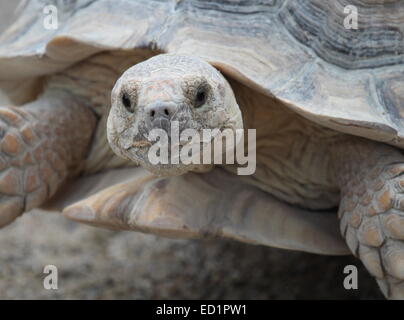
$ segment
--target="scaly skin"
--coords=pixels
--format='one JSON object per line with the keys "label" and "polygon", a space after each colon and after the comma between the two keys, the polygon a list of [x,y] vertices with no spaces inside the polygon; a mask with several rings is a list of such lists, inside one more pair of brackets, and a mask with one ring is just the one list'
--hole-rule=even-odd
{"label": "scaly skin", "polygon": [[59,187],[68,176],[77,172],[87,151],[95,125],[95,116],[89,108],[70,95],[63,92],[48,92],[34,102],[25,105],[21,107],[0,107],[0,131],[1,135],[0,146],[0,227],[9,223],[24,212],[41,205],[55,193]]}
{"label": "scaly skin", "polygon": [[335,145],[333,150],[335,165],[336,180],[341,189],[341,202],[339,208],[339,213],[341,232],[353,254],[360,258],[369,271],[376,279],[386,297],[394,299],[404,299],[404,162],[404,156],[395,148],[379,143],[349,136],[346,141],[342,141]]}
{"label": "scaly skin", "polygon": [[[123,74],[117,81],[112,91],[111,98],[112,105],[108,118],[107,126],[108,140],[112,149],[117,155],[134,162],[157,175],[164,176],[180,175],[190,171],[206,171],[206,166],[202,164],[151,164],[149,157],[149,149],[151,144],[147,138],[152,129],[163,129],[170,132],[168,124],[177,121],[180,133],[186,129],[193,129],[200,133],[205,129],[229,128],[234,130],[242,128],[242,115],[229,84],[223,76],[214,68],[206,62],[196,57],[167,54],[162,54],[151,58],[128,69]],[[202,103],[197,105],[198,91],[203,93]],[[126,96],[127,106],[122,100]]]}

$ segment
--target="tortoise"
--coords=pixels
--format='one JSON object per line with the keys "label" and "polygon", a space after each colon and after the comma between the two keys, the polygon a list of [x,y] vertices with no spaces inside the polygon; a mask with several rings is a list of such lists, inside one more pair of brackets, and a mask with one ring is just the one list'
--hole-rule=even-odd
{"label": "tortoise", "polygon": [[[180,238],[228,238],[250,243],[330,255],[355,254],[374,277],[387,298],[404,298],[404,158],[402,150],[404,146],[404,55],[402,1],[324,1],[316,0],[294,1],[205,1],[201,0],[179,1],[122,0],[44,1],[25,2],[17,19],[0,38],[0,83],[13,105],[0,108],[1,128],[0,225],[7,225],[24,212],[37,207],[60,210],[68,218],[91,225],[120,230],[130,230]],[[256,129],[256,171],[251,175],[236,175],[237,165],[188,165],[184,164],[154,165],[145,155],[151,147],[144,135],[155,128],[168,129],[174,121],[194,129]],[[44,27],[44,7],[52,3],[57,10],[58,28],[49,30]],[[359,13],[358,28],[346,29],[344,25],[346,5],[355,6]]]}

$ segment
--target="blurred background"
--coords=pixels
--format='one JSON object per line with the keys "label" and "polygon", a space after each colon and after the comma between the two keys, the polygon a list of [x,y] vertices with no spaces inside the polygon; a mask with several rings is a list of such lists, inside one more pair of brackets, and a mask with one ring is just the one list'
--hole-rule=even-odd
{"label": "blurred background", "polygon": [[[376,283],[356,258],[350,256],[342,257],[330,257],[249,245],[228,241],[209,241],[173,240],[131,232],[116,232],[89,227],[68,221],[58,214],[36,210],[23,216],[13,223],[0,231],[0,299],[383,299]],[[13,20],[13,12],[20,1],[0,0],[0,34]],[[345,290],[343,286],[343,268],[349,264],[357,266],[359,272],[359,290]],[[45,265],[56,265],[59,273],[58,290],[46,290],[43,286],[43,269]],[[5,96],[0,93],[0,104],[6,104]]]}

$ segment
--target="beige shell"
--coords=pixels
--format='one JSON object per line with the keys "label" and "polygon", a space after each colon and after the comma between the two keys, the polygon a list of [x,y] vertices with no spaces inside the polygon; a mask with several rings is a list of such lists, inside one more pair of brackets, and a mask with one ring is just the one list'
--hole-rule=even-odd
{"label": "beige shell", "polygon": [[[50,1],[29,1],[22,15],[0,39],[0,80],[24,79],[36,77],[61,70],[97,52],[114,49],[151,48],[165,52],[193,54],[204,58],[225,72],[241,80],[256,89],[275,96],[297,112],[314,121],[334,129],[403,147],[404,77],[404,3],[400,1],[324,1],[320,0],[300,1],[229,1],[219,2],[179,1],[126,1],[98,0],[72,2],[54,1],[58,11],[59,24],[56,30],[45,30],[43,9]],[[344,20],[348,14],[343,12],[347,4],[358,6],[358,29],[345,29]]]}
{"label": "beige shell", "polygon": [[[404,76],[404,1],[351,0],[261,1],[221,1],[216,2],[184,1],[144,1],[88,0],[69,3],[54,0],[58,13],[58,29],[48,31],[44,26],[45,15],[42,9],[52,1],[29,1],[19,19],[0,38],[0,85],[11,93],[16,87],[22,101],[35,89],[41,76],[57,72],[98,52],[109,50],[146,48],[161,52],[192,54],[207,60],[226,74],[265,94],[274,96],[296,112],[313,121],[332,129],[381,141],[403,148]],[[291,235],[259,233],[255,227],[246,232],[246,241],[308,251],[338,253],[346,252],[344,245],[331,237],[336,245],[324,245],[312,239],[326,239],[326,230],[315,235],[316,221],[305,231],[314,235],[305,245],[298,242],[302,239],[289,240]],[[345,29],[345,5],[356,5],[358,10],[358,29]],[[332,223],[326,222],[316,226],[332,225],[333,234],[337,234],[337,221]],[[193,226],[194,233],[202,234],[206,226]],[[235,238],[244,232],[234,229],[228,236]],[[275,200],[269,200],[280,211],[289,211],[278,207]],[[151,226],[139,229],[150,232]],[[26,90],[21,92],[22,83]],[[288,242],[281,242],[289,237]]]}

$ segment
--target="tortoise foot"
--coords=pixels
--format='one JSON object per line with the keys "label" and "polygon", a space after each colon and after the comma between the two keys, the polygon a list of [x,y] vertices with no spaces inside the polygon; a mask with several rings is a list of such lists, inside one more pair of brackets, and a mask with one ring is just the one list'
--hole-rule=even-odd
{"label": "tortoise foot", "polygon": [[404,161],[400,164],[396,160],[387,162],[382,159],[371,170],[355,183],[353,183],[343,190],[343,197],[339,211],[341,219],[341,231],[344,236],[351,251],[360,258],[368,270],[376,279],[385,296],[391,299],[404,299],[404,167]]}
{"label": "tortoise foot", "polygon": [[71,107],[61,107],[62,100],[54,100],[47,97],[21,107],[0,107],[0,227],[9,223],[24,212],[41,205],[52,196],[68,175],[78,166],[85,151],[92,131],[93,121],[88,121],[89,111],[83,112],[83,108],[70,103]]}

